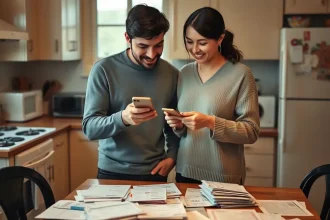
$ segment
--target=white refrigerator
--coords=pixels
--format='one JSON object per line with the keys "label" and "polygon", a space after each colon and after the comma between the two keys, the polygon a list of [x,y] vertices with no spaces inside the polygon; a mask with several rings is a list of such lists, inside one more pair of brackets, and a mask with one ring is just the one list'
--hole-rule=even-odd
{"label": "white refrigerator", "polygon": [[[280,78],[278,127],[279,133],[278,139],[276,181],[278,187],[291,187],[298,188],[304,177],[307,174],[314,168],[321,165],[330,163],[330,28],[282,28],[281,33]],[[320,213],[324,199],[325,185],[323,177],[315,183],[310,193],[309,199],[316,210]]]}

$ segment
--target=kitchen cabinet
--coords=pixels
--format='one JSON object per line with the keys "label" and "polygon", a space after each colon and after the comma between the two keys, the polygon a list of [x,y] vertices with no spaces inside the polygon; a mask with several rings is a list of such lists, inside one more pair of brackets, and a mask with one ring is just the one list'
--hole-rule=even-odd
{"label": "kitchen cabinet", "polygon": [[246,167],[246,174],[245,185],[270,187],[274,186],[275,180],[275,148],[276,139],[269,137],[261,137],[253,144],[247,144],[244,146]]}
{"label": "kitchen cabinet", "polygon": [[81,130],[71,130],[70,135],[70,177],[71,175],[70,191],[72,191],[87,179],[92,178],[96,179],[97,175],[97,171],[98,167],[97,165],[98,159],[98,141],[91,141],[86,138]]}
{"label": "kitchen cabinet", "polygon": [[56,60],[60,61],[73,60],[78,60],[81,58],[80,39],[80,0],[16,0],[8,1],[2,0],[0,3],[0,18],[28,32],[31,40],[26,41],[22,40],[18,41],[0,41],[0,61],[20,61],[43,60]]}
{"label": "kitchen cabinet", "polygon": [[330,5],[329,0],[312,0],[314,1],[308,0],[285,0],[285,14],[325,14],[330,12]]}
{"label": "kitchen cabinet", "polygon": [[80,0],[41,0],[39,3],[38,15],[40,19],[38,24],[39,28],[40,40],[39,38],[40,47],[43,48],[40,52],[40,60],[59,60],[63,61],[68,60],[77,60],[81,58],[80,35]]}
{"label": "kitchen cabinet", "polygon": [[3,0],[0,3],[0,19],[2,19],[9,23],[14,25],[19,28],[28,32],[30,38],[28,41],[22,40],[19,41],[15,40],[8,40],[0,41],[0,61],[24,61],[37,60],[39,55],[38,38],[38,34],[37,23],[38,19],[36,11],[37,11],[37,0],[13,0],[9,1]]}
{"label": "kitchen cabinet", "polygon": [[63,199],[70,193],[69,176],[69,146],[68,131],[67,133],[66,131],[59,134],[53,138],[54,144],[54,177],[54,185],[53,190],[56,202],[57,201]]}
{"label": "kitchen cabinet", "polygon": [[185,49],[183,39],[183,27],[184,23],[190,14],[197,9],[206,6],[210,6],[218,9],[223,16],[225,21],[226,29],[228,29],[234,33],[234,44],[244,53],[244,59],[257,60],[255,59],[268,60],[275,60],[279,59],[280,34],[280,30],[282,26],[283,2],[279,0],[275,1],[253,0],[254,1],[234,0],[216,0],[204,1],[198,0],[194,1],[186,0],[171,0],[169,3],[168,14],[171,27],[169,33],[169,43],[170,47],[168,53],[169,59],[188,59],[189,55]]}
{"label": "kitchen cabinet", "polygon": [[185,49],[183,38],[183,27],[186,20],[191,13],[197,9],[203,7],[207,6],[211,6],[212,2],[211,0],[168,0],[168,18],[171,26],[168,33],[169,37],[168,43],[169,41],[168,57],[171,59],[188,59],[189,55]]}
{"label": "kitchen cabinet", "polygon": [[217,0],[216,8],[220,11],[225,21],[226,29],[230,30],[234,35],[234,43],[243,53],[245,60],[275,60],[279,59],[280,37],[280,30],[282,26],[283,14],[283,1],[279,0],[272,1],[256,0],[251,1],[239,0]]}

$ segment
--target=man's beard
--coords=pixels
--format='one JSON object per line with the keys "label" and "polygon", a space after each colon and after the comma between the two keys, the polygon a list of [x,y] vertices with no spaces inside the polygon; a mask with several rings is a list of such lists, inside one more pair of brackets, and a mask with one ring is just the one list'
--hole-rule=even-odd
{"label": "man's beard", "polygon": [[[152,59],[146,56],[140,56],[138,59],[133,50],[132,44],[131,46],[131,51],[132,55],[137,63],[144,68],[148,70],[154,69],[159,61],[160,59],[160,58],[161,55],[159,54],[158,53],[154,59]],[[156,59],[156,62],[151,66],[149,66],[145,65],[142,61],[143,59],[147,59],[152,60]]]}

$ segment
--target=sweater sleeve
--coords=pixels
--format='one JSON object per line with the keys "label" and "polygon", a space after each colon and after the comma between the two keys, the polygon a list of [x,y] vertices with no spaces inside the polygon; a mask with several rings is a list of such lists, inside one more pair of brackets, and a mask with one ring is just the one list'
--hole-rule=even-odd
{"label": "sweater sleeve", "polygon": [[247,72],[244,77],[239,90],[235,110],[236,120],[227,120],[223,118],[215,117],[215,123],[213,133],[211,130],[211,138],[217,141],[238,144],[250,144],[254,143],[257,139],[259,134],[259,111],[258,96],[255,81],[253,76],[251,72]]}
{"label": "sweater sleeve", "polygon": [[83,120],[82,121],[82,126],[84,134],[86,135],[88,139],[93,140],[103,139],[111,137],[117,134],[121,131],[126,127],[123,123],[121,115],[121,111],[109,114],[111,105],[110,100],[109,85],[104,68],[97,62],[93,67],[89,76],[87,86]]}

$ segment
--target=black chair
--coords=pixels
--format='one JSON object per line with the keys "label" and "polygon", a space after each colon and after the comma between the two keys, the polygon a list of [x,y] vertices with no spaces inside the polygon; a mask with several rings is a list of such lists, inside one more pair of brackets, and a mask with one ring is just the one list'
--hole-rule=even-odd
{"label": "black chair", "polygon": [[18,166],[14,166],[10,167],[7,167],[0,169],[0,204],[8,220],[17,220],[15,219],[25,220],[27,219],[25,211],[23,196],[23,186],[24,178],[28,179],[35,183],[39,188],[43,196],[45,203],[46,208],[50,207],[51,205],[55,203],[54,195],[50,186],[46,180],[41,174],[34,170],[29,168]]}
{"label": "black chair", "polygon": [[325,175],[326,185],[326,189],[325,198],[322,209],[320,217],[321,217],[321,220],[330,220],[330,164],[326,164],[315,168],[308,174],[306,175],[301,184],[300,187],[301,188],[307,199],[312,186],[315,181],[320,177],[324,175]]}

